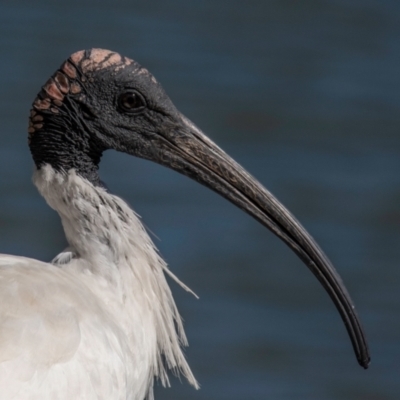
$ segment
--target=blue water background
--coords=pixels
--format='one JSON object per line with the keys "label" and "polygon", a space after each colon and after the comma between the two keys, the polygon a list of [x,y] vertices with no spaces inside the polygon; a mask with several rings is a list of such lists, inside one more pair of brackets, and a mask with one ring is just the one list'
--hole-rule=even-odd
{"label": "blue water background", "polygon": [[369,339],[373,364],[366,372],[357,365],[345,329],[330,300],[301,262],[269,231],[216,194],[178,174],[154,164],[112,152],[106,153],[100,173],[113,192],[124,197],[141,216],[172,270],[201,297],[198,301],[171,282],[190,342],[186,355],[202,387],[199,392],[173,378],[171,389],[156,389],[156,399],[233,400],[253,399],[356,400],[398,400],[400,396],[400,1],[354,0],[141,1],[2,1],[0,5],[0,124],[0,252],[49,260],[66,245],[58,216],[50,210],[31,183],[32,163],[27,146],[27,118],[31,103],[43,83],[70,53],[84,48],[101,47],[118,51],[147,67],[158,78],[178,108],[271,190],[304,224],[336,265],[355,301]]}

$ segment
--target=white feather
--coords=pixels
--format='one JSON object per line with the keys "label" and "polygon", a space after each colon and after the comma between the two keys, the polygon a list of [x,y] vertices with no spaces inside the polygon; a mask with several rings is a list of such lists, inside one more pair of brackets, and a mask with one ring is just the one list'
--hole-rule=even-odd
{"label": "white feather", "polygon": [[169,385],[167,369],[183,374],[193,386],[199,387],[182,353],[181,345],[187,345],[182,323],[164,274],[171,274],[136,215],[122,200],[80,177],[72,170],[65,174],[57,173],[48,165],[34,173],[34,182],[50,206],[59,213],[70,246],[50,264],[28,258],[0,255],[0,400],[79,400],[135,400],[152,399],[153,378],[159,378],[163,385]]}

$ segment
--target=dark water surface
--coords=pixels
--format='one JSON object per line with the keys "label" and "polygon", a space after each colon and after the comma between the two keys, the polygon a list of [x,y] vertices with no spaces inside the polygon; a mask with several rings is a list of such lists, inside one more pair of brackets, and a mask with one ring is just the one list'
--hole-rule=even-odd
{"label": "dark water surface", "polygon": [[32,162],[26,145],[27,118],[31,103],[42,84],[70,53],[83,48],[100,47],[113,49],[139,61],[155,74],[179,109],[189,117],[260,180],[300,219],[329,255],[348,286],[365,325],[373,359],[368,372],[357,366],[348,337],[337,313],[324,291],[297,258],[263,227],[213,193],[182,176],[151,163],[110,152],[102,165],[102,176],[113,191],[129,201],[156,237],[155,241],[174,272],[201,296],[198,301],[172,284],[191,345],[186,354],[202,388],[199,392],[173,378],[172,389],[157,389],[156,399],[213,399],[398,400],[400,395],[400,68],[400,2],[359,0],[191,1],[2,1],[0,7],[0,85],[1,89],[0,204],[0,251],[50,260],[65,244],[58,216],[46,206],[31,183]]}

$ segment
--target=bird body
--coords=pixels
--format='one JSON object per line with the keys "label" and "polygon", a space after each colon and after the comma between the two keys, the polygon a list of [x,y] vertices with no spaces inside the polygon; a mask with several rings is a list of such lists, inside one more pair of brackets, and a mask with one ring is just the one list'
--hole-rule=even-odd
{"label": "bird body", "polygon": [[195,386],[197,384],[181,351],[181,343],[186,343],[181,321],[164,274],[167,267],[159,255],[137,216],[121,199],[79,177],[74,171],[61,175],[48,166],[35,172],[34,182],[50,206],[59,213],[70,247],[69,261],[59,266],[21,257],[5,256],[0,257],[0,300],[2,315],[0,340],[0,399],[40,400],[69,399],[144,399],[156,376],[166,383],[168,379],[162,358],[164,356],[169,367],[182,371]]}
{"label": "bird body", "polygon": [[0,400],[141,400],[153,398],[153,384],[155,379],[168,386],[168,370],[183,374],[193,386],[199,387],[181,351],[187,343],[181,320],[165,277],[169,275],[188,290],[167,268],[138,218],[125,202],[107,191],[99,178],[99,164],[104,151],[111,149],[154,161],[184,174],[217,192],[260,222],[286,243],[302,260],[325,288],[341,315],[353,345],[359,364],[366,368],[369,362],[368,347],[353,304],[337,272],[312,238],[293,216],[266,189],[208,138],[192,123],[177,110],[154,77],[136,62],[108,50],[94,49],[75,53],[69,57],[43,87],[34,102],[29,121],[29,144],[35,165],[34,183],[49,205],[59,214],[69,246],[50,263],[14,256],[0,256]]}

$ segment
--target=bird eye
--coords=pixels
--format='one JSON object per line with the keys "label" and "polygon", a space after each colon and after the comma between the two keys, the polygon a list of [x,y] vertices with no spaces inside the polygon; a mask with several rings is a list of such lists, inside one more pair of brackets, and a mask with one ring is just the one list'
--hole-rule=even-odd
{"label": "bird eye", "polygon": [[138,112],[144,109],[146,104],[145,103],[144,98],[138,93],[133,91],[129,91],[121,94],[118,99],[118,105],[122,111],[129,112]]}

